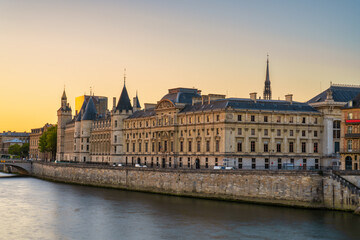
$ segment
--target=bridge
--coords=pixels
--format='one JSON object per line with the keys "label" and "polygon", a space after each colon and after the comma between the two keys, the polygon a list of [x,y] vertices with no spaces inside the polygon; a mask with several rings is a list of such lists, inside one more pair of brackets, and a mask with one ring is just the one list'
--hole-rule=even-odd
{"label": "bridge", "polygon": [[27,161],[15,159],[0,159],[0,168],[3,166],[10,166],[16,169],[22,174],[30,174],[32,171],[32,163],[31,161]]}

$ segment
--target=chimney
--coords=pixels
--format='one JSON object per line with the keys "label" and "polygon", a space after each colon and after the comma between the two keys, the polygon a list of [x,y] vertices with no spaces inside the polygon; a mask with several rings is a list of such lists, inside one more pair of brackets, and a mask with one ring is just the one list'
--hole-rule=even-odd
{"label": "chimney", "polygon": [[137,107],[137,98],[135,97],[133,97],[133,110],[134,112],[138,110]]}
{"label": "chimney", "polygon": [[256,104],[256,100],[257,96],[256,98],[257,93],[255,92],[251,93],[250,94],[250,99],[254,101]]}
{"label": "chimney", "polygon": [[113,97],[113,109],[116,109],[116,97]]}
{"label": "chimney", "polygon": [[293,102],[293,98],[292,100],[293,96],[292,94],[288,94],[286,95],[285,96],[285,100],[289,102],[290,102],[291,105]]}

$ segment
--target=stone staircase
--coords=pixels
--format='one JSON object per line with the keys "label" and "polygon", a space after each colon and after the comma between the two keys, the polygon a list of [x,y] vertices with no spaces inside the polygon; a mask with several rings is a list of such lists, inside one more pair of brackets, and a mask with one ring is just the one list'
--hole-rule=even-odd
{"label": "stone staircase", "polygon": [[338,173],[334,171],[331,171],[330,174],[331,177],[338,182],[340,182],[341,185],[349,189],[352,193],[352,194],[356,194],[356,195],[360,196],[360,188],[355,185],[344,178]]}

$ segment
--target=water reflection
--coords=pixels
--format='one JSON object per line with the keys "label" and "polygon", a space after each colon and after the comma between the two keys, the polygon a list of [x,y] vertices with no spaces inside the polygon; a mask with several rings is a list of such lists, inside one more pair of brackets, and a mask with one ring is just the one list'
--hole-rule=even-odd
{"label": "water reflection", "polygon": [[0,225],[1,238],[8,239],[282,239],[358,239],[360,232],[357,228],[360,223],[360,217],[347,213],[329,211],[297,209],[216,201],[131,192],[109,189],[96,188],[47,182],[31,178],[7,178],[1,179],[0,202],[1,222],[7,221],[6,227]]}

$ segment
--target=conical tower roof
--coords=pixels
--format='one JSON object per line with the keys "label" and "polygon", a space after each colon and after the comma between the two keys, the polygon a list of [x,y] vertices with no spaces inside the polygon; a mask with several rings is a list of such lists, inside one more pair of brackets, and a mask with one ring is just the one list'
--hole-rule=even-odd
{"label": "conical tower roof", "polygon": [[84,113],[82,117],[82,120],[95,120],[96,118],[97,113],[95,105],[93,100],[91,96],[88,102]]}
{"label": "conical tower roof", "polygon": [[67,100],[67,96],[66,95],[65,90],[64,88],[63,94],[61,99],[63,100]]}
{"label": "conical tower roof", "polygon": [[136,107],[137,109],[141,109],[141,107],[138,96],[137,91],[136,94]]}
{"label": "conical tower roof", "polygon": [[133,110],[127,90],[124,81],[124,86],[121,93],[116,109],[117,110],[121,111],[120,112],[124,110],[127,112],[131,110]]}

